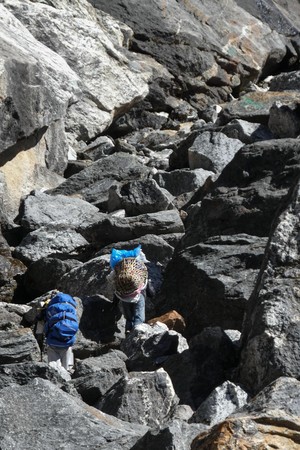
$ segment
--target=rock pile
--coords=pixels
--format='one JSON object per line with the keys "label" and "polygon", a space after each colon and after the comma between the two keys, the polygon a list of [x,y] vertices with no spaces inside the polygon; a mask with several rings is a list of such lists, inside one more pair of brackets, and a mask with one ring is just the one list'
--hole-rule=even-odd
{"label": "rock pile", "polygon": [[[300,93],[300,7],[291,0],[242,1],[152,0],[145,2],[88,0],[1,0],[0,7],[0,181],[1,188],[0,285],[0,444],[1,450],[96,449],[148,450],[167,449],[273,448],[292,449],[299,447],[300,412],[299,389],[300,364],[299,281]],[[77,299],[80,327],[75,348],[76,369],[69,379],[48,366],[33,332],[37,305],[53,288],[69,293]],[[146,305],[146,321],[125,337],[123,318],[113,301],[107,277],[110,271],[109,259],[112,248],[131,248],[140,243],[147,258],[154,294]]]}

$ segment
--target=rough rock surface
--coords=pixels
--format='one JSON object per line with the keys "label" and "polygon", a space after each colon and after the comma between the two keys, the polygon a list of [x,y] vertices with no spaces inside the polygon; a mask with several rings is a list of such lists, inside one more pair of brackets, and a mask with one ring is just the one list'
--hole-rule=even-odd
{"label": "rough rock surface", "polygon": [[[298,314],[299,166],[300,6],[293,0],[151,0],[147,2],[88,0],[1,0],[0,7],[0,450],[53,449],[174,449],[275,448],[293,450],[299,447],[299,331]],[[35,335],[35,319],[41,305],[56,289],[75,295],[80,326],[74,347],[75,367],[71,374],[48,367],[46,347]],[[149,274],[144,322],[127,335],[120,303],[114,299],[110,263],[111,249],[131,249],[141,244]]]}

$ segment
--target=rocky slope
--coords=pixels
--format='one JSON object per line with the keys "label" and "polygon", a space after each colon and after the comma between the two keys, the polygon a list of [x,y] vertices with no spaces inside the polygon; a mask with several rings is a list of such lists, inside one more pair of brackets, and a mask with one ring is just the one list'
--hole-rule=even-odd
{"label": "rocky slope", "polygon": [[[299,260],[300,96],[300,6],[291,0],[228,0],[224,1],[176,0],[123,1],[81,0],[0,0],[0,181],[1,185],[0,290],[0,444],[1,450],[96,449],[199,449],[272,448],[297,449],[300,444]],[[55,288],[67,292],[77,298],[81,328],[74,349],[76,364],[75,373],[68,377],[49,367],[34,335],[35,306]],[[110,248],[131,248],[140,242],[146,255],[155,295],[147,300],[147,321],[125,338],[123,320],[113,300],[108,281]]]}

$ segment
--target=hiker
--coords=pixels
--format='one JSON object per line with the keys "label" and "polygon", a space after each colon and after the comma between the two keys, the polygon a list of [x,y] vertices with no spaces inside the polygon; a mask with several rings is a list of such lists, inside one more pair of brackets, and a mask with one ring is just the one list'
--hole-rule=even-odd
{"label": "hiker", "polygon": [[145,308],[146,290],[148,282],[148,269],[144,262],[148,262],[140,246],[132,250],[120,250],[112,249],[110,264],[113,270],[110,275],[110,280],[113,285],[114,291],[114,302],[119,301],[120,308],[126,320],[125,329],[125,334],[127,334],[137,325],[145,322]]}
{"label": "hiker", "polygon": [[41,323],[45,324],[43,329],[46,340],[48,362],[50,366],[57,368],[62,367],[71,373],[74,365],[74,357],[72,347],[75,342],[77,332],[79,327],[76,310],[76,300],[71,296],[62,292],[54,291],[49,299],[44,302],[38,318],[38,324],[36,328],[36,334],[39,335],[41,330]]}

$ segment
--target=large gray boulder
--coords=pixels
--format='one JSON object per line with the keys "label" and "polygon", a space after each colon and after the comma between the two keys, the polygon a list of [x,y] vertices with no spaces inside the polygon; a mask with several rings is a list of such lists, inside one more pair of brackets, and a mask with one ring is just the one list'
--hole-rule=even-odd
{"label": "large gray boulder", "polygon": [[167,326],[160,322],[158,322],[153,325],[145,324],[140,324],[134,328],[134,329],[121,344],[121,349],[128,357],[126,364],[129,370],[132,371],[155,370],[155,368],[167,360],[169,356],[183,352],[189,348],[185,338],[179,333],[173,330],[169,330]]}
{"label": "large gray boulder", "polygon": [[213,237],[202,243],[196,244],[174,254],[166,269],[161,291],[155,303],[158,315],[174,309],[183,316],[186,322],[185,334],[189,337],[199,333],[203,328],[210,326],[219,326],[224,329],[241,329],[246,304],[252,292],[263,258],[267,238],[259,238],[249,235],[238,234],[230,236]]}
{"label": "large gray boulder", "polygon": [[[179,85],[189,86],[190,92],[190,103],[201,111],[206,108],[208,104],[214,104],[226,100],[234,88],[243,84],[248,79],[257,80],[264,69],[268,71],[282,60],[286,53],[286,39],[246,12],[233,1],[220,2],[216,1],[206,1],[199,4],[195,2],[177,2],[173,0],[163,4],[157,0],[138,4],[133,0],[128,1],[120,0],[110,3],[103,0],[97,0],[92,3],[100,9],[123,21],[132,28],[134,32],[133,41],[135,48],[144,53],[150,54],[173,74]],[[243,26],[243,37],[241,40],[241,22]]]}
{"label": "large gray boulder", "polygon": [[215,389],[199,407],[195,412],[189,421],[191,422],[202,423],[212,426],[222,421],[238,409],[242,408],[247,402],[248,398],[248,394],[240,387],[231,382],[227,381]]}
{"label": "large gray boulder", "polygon": [[[67,129],[74,136],[70,141],[71,145],[76,145],[76,140],[91,140],[100,133],[108,126],[115,111],[126,109],[131,104],[140,100],[147,95],[148,89],[147,81],[150,76],[151,71],[127,54],[111,39],[109,30],[104,26],[105,22],[101,19],[101,15],[97,16],[87,2],[83,1],[83,5],[72,10],[65,4],[58,3],[53,8],[54,3],[49,1],[48,5],[38,2],[26,2],[27,8],[23,9],[23,2],[5,0],[5,5],[31,32],[37,40],[48,46],[52,51],[61,56],[70,67],[78,76],[83,95],[82,101],[78,104],[74,102],[67,119]],[[55,35],[55,39],[48,38]],[[135,63],[135,69],[131,65]]]}
{"label": "large gray boulder", "polygon": [[12,303],[0,302],[0,330],[11,330],[15,329],[16,330],[22,325],[23,319],[24,314],[31,308],[27,305],[20,305]]}
{"label": "large gray boulder", "polygon": [[233,158],[236,153],[244,144],[238,139],[229,138],[224,134],[220,132],[214,132],[206,131],[198,135],[188,151],[189,168],[194,169],[201,168],[219,174],[223,169]]}
{"label": "large gray boulder", "polygon": [[270,140],[247,145],[238,151],[233,160],[229,163],[200,204],[195,204],[189,211],[189,216],[186,222],[186,232],[182,242],[183,247],[193,245],[203,241],[209,236],[227,235],[242,233],[258,236],[269,236],[270,228],[280,202],[285,198],[299,171],[300,144],[298,139],[281,139],[279,140]]}
{"label": "large gray boulder", "polygon": [[[17,449],[29,450],[34,447],[45,450],[62,447],[67,450],[79,450],[83,448],[90,450],[97,448],[101,450],[128,450],[144,435],[148,428],[137,424],[132,425],[100,412],[66,393],[49,381],[37,378],[23,386],[9,386],[1,390],[0,397],[0,414],[1,419],[0,439],[2,450]],[[3,419],[9,417],[10,421]]]}
{"label": "large gray boulder", "polygon": [[35,262],[42,258],[49,256],[56,256],[67,257],[71,255],[75,257],[88,246],[88,242],[78,233],[71,229],[61,230],[52,230],[46,227],[42,227],[29,233],[14,250],[13,254],[15,257],[28,264]]}
{"label": "large gray boulder", "polygon": [[29,328],[19,328],[19,329],[8,331],[9,330],[0,331],[0,364],[16,363],[28,361],[39,361],[40,357],[40,349],[31,329]]}
{"label": "large gray boulder", "polygon": [[242,333],[242,352],[240,366],[240,382],[255,394],[268,384],[280,376],[298,377],[300,368],[299,335],[300,331],[299,312],[299,293],[298,282],[299,270],[298,265],[299,251],[297,243],[299,232],[299,181],[292,190],[285,204],[285,208],[275,222],[272,235],[269,242],[265,259],[259,278],[250,300],[246,315],[244,327]]}
{"label": "large gray boulder", "polygon": [[72,198],[62,195],[52,196],[44,192],[38,191],[26,197],[22,204],[18,219],[23,228],[29,231],[37,230],[42,227],[46,227],[56,229],[74,229],[80,226],[83,220],[88,221],[94,219],[92,218],[98,214],[98,208],[79,198]]}
{"label": "large gray boulder", "polygon": [[169,171],[158,171],[153,177],[157,182],[160,186],[168,190],[173,196],[178,196],[184,193],[192,192],[196,190],[204,184],[208,177],[214,176],[214,172],[201,168],[191,170],[187,168],[185,169],[180,169]]}
{"label": "large gray boulder", "polygon": [[[6,7],[8,2],[4,1],[0,6],[1,36],[0,58],[5,69],[1,91],[1,152],[13,145],[22,138],[31,136],[35,131],[51,124],[65,115],[69,102],[75,101],[76,97],[80,92],[79,85],[80,79],[63,58],[53,51],[47,46],[38,41],[14,15]],[[18,1],[13,3],[17,5]]]}
{"label": "large gray boulder", "polygon": [[166,423],[172,415],[173,411],[178,403],[178,398],[175,393],[170,379],[167,373],[161,368],[156,371],[140,372],[131,372],[128,376],[121,379],[113,386],[95,406],[102,411],[121,419],[133,423],[154,427]]}
{"label": "large gray boulder", "polygon": [[142,214],[157,212],[175,208],[172,202],[173,197],[167,190],[160,187],[155,180],[151,179],[139,181],[138,180],[122,184],[121,186],[111,187],[109,191],[108,206],[108,211],[112,212],[115,210],[124,209],[127,216],[136,216]]}
{"label": "large gray boulder", "polygon": [[60,194],[67,195],[71,195],[78,194],[85,198],[85,195],[89,195],[89,191],[88,188],[93,189],[93,185],[98,182],[107,179],[113,179],[116,181],[126,181],[140,179],[144,179],[148,177],[151,170],[147,167],[135,156],[121,152],[113,155],[106,156],[98,160],[80,172],[75,174],[66,180],[54,189],[48,192],[54,195]]}
{"label": "large gray boulder", "polygon": [[72,385],[72,384],[64,380],[58,371],[45,362],[38,362],[24,362],[4,364],[0,364],[0,390],[11,385],[25,385],[36,378],[41,378],[49,381],[58,387],[74,396],[79,398],[79,395]]}
{"label": "large gray boulder", "polygon": [[127,241],[150,234],[155,234],[160,235],[178,233],[184,232],[184,225],[177,209],[148,213],[130,217],[121,217],[110,215],[98,214],[99,220],[94,217],[94,221],[82,219],[82,222],[77,230],[85,237],[88,242],[103,246],[114,242]]}
{"label": "large gray boulder", "polygon": [[127,371],[125,362],[126,356],[120,357],[121,352],[109,352],[109,353],[96,357],[87,358],[81,361],[77,361],[75,371],[73,376],[74,378],[73,382],[76,389],[86,403],[93,405],[101,399],[106,393],[116,382],[127,374]]}

